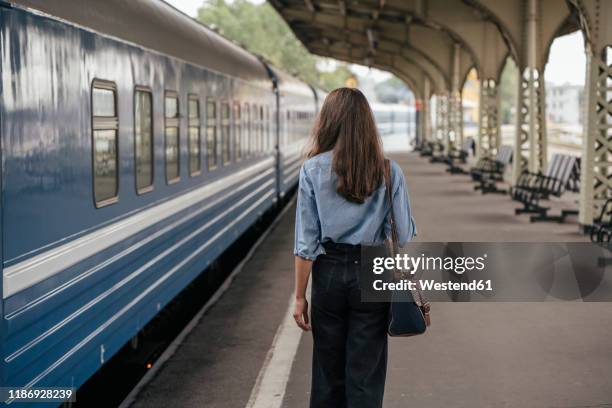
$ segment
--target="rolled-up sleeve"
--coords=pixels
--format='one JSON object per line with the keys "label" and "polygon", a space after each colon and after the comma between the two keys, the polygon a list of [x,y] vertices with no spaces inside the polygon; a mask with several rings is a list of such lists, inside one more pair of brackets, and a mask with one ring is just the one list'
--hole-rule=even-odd
{"label": "rolled-up sleeve", "polygon": [[316,204],[314,191],[312,183],[304,166],[302,166],[300,172],[296,211],[294,251],[294,255],[298,256],[305,259],[315,260],[318,255],[325,252],[321,244],[321,231]]}
{"label": "rolled-up sleeve", "polygon": [[[417,233],[415,221],[411,209],[408,191],[403,173],[400,166],[393,162],[393,193],[392,197],[393,201],[393,210],[396,223],[398,238],[398,245],[403,246],[414,238]],[[390,224],[388,228],[390,229]]]}

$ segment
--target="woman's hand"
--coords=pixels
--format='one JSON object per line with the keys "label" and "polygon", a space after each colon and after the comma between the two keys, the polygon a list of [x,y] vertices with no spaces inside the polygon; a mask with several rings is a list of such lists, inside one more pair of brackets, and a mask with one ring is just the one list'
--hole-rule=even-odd
{"label": "woman's hand", "polygon": [[302,330],[306,331],[310,331],[311,327],[309,323],[308,307],[308,303],[305,297],[304,298],[296,298],[293,316],[297,324]]}
{"label": "woman's hand", "polygon": [[313,261],[296,256],[295,257],[295,297],[295,303],[293,316],[297,324],[302,330],[307,331],[311,330],[311,327],[309,323],[308,308],[308,303],[305,296]]}

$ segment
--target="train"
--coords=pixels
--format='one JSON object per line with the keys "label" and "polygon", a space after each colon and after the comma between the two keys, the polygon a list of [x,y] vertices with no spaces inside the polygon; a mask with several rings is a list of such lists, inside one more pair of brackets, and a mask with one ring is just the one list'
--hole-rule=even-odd
{"label": "train", "polygon": [[286,199],[296,187],[306,139],[325,93],[286,73],[159,0],[0,0],[1,84],[0,110],[2,243],[1,268],[0,386],[28,389],[81,386],[264,214]]}

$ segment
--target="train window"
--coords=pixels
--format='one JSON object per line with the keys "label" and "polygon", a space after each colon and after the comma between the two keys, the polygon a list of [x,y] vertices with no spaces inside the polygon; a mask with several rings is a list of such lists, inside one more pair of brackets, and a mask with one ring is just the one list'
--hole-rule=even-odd
{"label": "train window", "polygon": [[200,114],[199,101],[197,95],[190,95],[188,102],[188,133],[189,143],[188,147],[189,153],[189,172],[192,177],[201,173],[201,159],[200,148],[201,144],[200,129]]}
{"label": "train window", "polygon": [[291,114],[291,118],[293,127],[292,138],[292,142],[294,142],[299,139],[300,133],[300,124],[298,118],[298,112],[296,111],[292,111]]}
{"label": "train window", "polygon": [[280,118],[279,113],[279,111],[275,105],[272,110],[271,127],[271,147],[272,149],[276,149],[280,147],[281,146],[277,146],[279,142],[278,137],[279,127],[279,123],[278,123]]}
{"label": "train window", "polygon": [[257,153],[257,149],[258,127],[258,109],[256,105],[252,105],[251,120],[252,118],[251,124],[250,147],[250,151]]}
{"label": "train window", "polygon": [[217,140],[216,117],[216,102],[212,98],[208,98],[206,106],[207,118],[206,127],[207,149],[207,155],[208,169],[211,170],[217,167]]}
{"label": "train window", "polygon": [[118,125],[116,85],[112,82],[100,80],[94,80],[92,84],[92,116],[93,188],[95,204],[97,208],[116,202],[118,198]]}
{"label": "train window", "polygon": [[116,100],[116,89],[114,83],[96,80],[94,83],[93,94],[93,102],[94,100],[93,108],[94,116],[99,117],[111,117],[115,116],[116,110],[115,104]]}
{"label": "train window", "polygon": [[153,190],[153,155],[152,94],[148,89],[142,88],[136,88],[135,95],[134,109],[135,161],[136,191],[140,194]]}
{"label": "train window", "polygon": [[222,155],[223,165],[229,164],[231,159],[231,155],[230,124],[230,104],[227,102],[223,102],[221,106],[221,123],[222,145]]}
{"label": "train window", "polygon": [[166,180],[168,184],[176,183],[180,178],[180,158],[179,154],[180,150],[179,131],[179,104],[178,95],[174,92],[167,91],[165,95],[165,150],[166,172]]}
{"label": "train window", "polygon": [[287,144],[291,143],[292,126],[291,125],[291,113],[288,109],[286,112],[286,129],[285,140],[285,144]]}
{"label": "train window", "polygon": [[264,107],[260,105],[259,114],[260,112],[259,119],[259,151],[261,152],[265,151],[264,140],[264,134],[265,136],[264,129],[264,123],[265,125],[264,118]]}
{"label": "train window", "polygon": [[234,129],[234,146],[236,161],[240,161],[242,158],[242,145],[241,147],[242,138],[241,107],[239,102],[234,102],[234,115],[233,119]]}
{"label": "train window", "polygon": [[249,156],[249,147],[250,133],[250,118],[251,116],[249,104],[245,103],[243,106],[243,141],[241,144],[245,156]]}
{"label": "train window", "polygon": [[292,142],[294,142],[299,139],[300,130],[299,127],[299,121],[297,120],[297,116],[298,112],[295,111],[291,111],[291,120],[293,132],[292,130]]}
{"label": "train window", "polygon": [[264,124],[265,122],[264,137],[264,151],[268,151],[270,148],[270,113],[269,106],[265,106],[265,119]]}
{"label": "train window", "polygon": [[261,125],[261,151],[265,153],[268,149],[268,112],[267,114],[268,107],[266,106],[262,106],[261,108],[262,112]]}
{"label": "train window", "polygon": [[298,114],[299,128],[300,129],[299,138],[300,140],[303,139],[304,135],[305,128],[304,125],[304,112],[301,112],[301,111],[296,114]]}

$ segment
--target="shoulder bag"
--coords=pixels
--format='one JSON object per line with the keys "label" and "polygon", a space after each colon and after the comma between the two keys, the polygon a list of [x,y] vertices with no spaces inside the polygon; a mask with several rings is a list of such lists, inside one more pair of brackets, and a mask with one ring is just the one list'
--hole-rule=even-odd
{"label": "shoulder bag", "polygon": [[[388,335],[394,337],[405,337],[423,334],[430,323],[430,304],[425,300],[419,287],[415,285],[415,291],[403,291],[393,295],[390,305]],[[390,256],[395,257],[398,249],[398,237],[393,208],[391,173],[390,164],[389,160],[385,160],[385,169],[384,173],[386,189],[386,195],[390,208],[391,239],[388,243],[389,252]],[[392,275],[396,278],[406,278],[410,279],[410,275],[404,277],[402,272],[395,270]]]}

